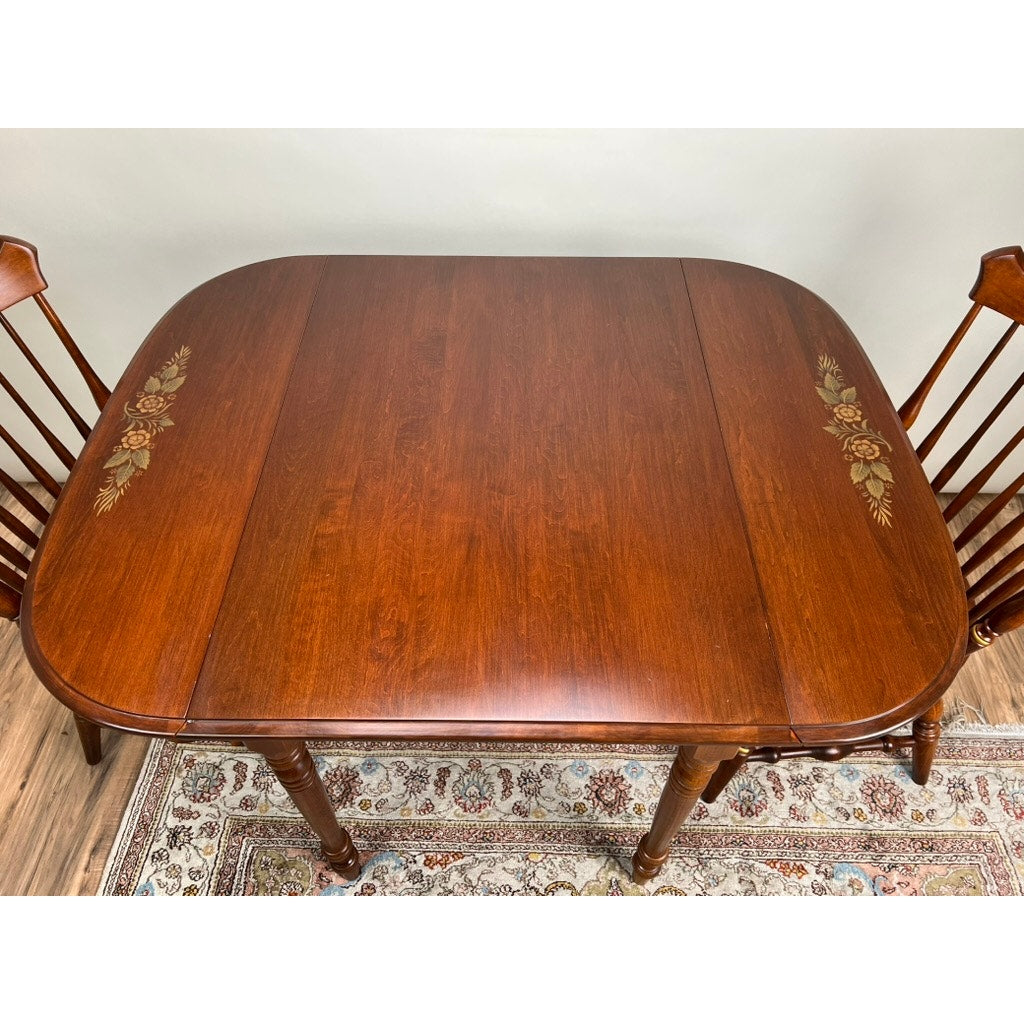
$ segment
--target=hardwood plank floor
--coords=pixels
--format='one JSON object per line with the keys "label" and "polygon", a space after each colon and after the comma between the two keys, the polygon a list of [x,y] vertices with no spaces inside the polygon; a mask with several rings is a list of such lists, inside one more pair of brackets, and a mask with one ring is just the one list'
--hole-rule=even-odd
{"label": "hardwood plank floor", "polygon": [[[35,677],[23,654],[17,624],[0,620],[0,895],[67,895],[95,893],[121,817],[131,793],[149,742],[146,738],[104,730],[104,761],[91,768],[84,762],[71,713],[51,697]],[[1024,631],[1001,638],[992,648],[971,657],[946,697],[947,714],[966,722],[1024,723],[1024,638]],[[1015,504],[1003,512],[994,530],[1024,507]]]}

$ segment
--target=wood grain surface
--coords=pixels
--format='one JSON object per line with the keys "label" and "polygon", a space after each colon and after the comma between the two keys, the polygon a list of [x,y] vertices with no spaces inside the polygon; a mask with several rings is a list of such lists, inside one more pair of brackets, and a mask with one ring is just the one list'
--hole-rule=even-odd
{"label": "wood grain surface", "polygon": [[[276,719],[496,723],[673,723],[786,725],[786,715],[719,434],[691,424],[714,424],[714,408],[675,260],[332,259],[310,323],[189,714],[197,728],[271,708]],[[274,551],[276,585],[267,592],[264,552]]]}
{"label": "wood grain surface", "polygon": [[[84,448],[53,513],[36,556],[23,600],[23,635],[27,652],[42,677],[70,707],[101,723],[156,733],[175,733],[181,726],[280,409],[280,399],[299,345],[325,260],[316,258],[269,261],[221,276],[184,297],[153,330],[129,367]],[[111,511],[99,514],[94,503],[110,472],[103,467],[125,433],[124,407],[143,391],[147,380],[185,345],[193,351],[185,381],[175,396],[174,425],[156,438],[149,469],[130,485]]]}
{"label": "wood grain surface", "polygon": [[[188,296],[158,325],[130,367],[74,471],[34,562],[23,621],[28,654],[53,691],[76,710],[113,725],[182,735],[373,736],[763,743],[852,738],[879,732],[926,709],[952,680],[965,648],[966,609],[952,545],[896,414],[856,341],[828,306],[809,292],[766,272],[708,260],[312,257],[263,263],[216,279]],[[105,462],[123,434],[122,408],[181,344],[193,351],[171,428],[160,435],[148,467],[107,513],[93,509]],[[878,522],[851,481],[842,446],[824,429],[832,414],[814,389],[821,354],[838,359],[866,415],[885,436],[893,479],[892,522]]]}
{"label": "wood grain surface", "polygon": [[[683,266],[741,506],[746,521],[795,733],[806,744],[847,737],[854,722],[895,725],[920,713],[937,700],[964,658],[967,619],[962,580],[945,524],[935,510],[935,500],[891,401],[849,329],[820,298],[791,281],[737,264],[684,259]],[[891,525],[877,521],[851,478],[851,459],[826,427],[835,416],[814,390],[819,358],[837,360],[848,387],[855,389],[862,419],[891,445],[891,452],[878,442],[893,481]]]}

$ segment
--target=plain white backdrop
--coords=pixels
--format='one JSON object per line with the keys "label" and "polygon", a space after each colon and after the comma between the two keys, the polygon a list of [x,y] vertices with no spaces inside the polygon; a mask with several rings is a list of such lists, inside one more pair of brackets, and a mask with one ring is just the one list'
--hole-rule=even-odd
{"label": "plain white backdrop", "polygon": [[[150,327],[179,296],[215,274],[256,260],[301,253],[391,253],[704,256],[755,264],[795,279],[826,299],[852,327],[897,403],[909,393],[966,310],[981,253],[1024,240],[1024,130],[993,128],[690,128],[671,129],[519,128],[207,127],[7,128],[0,170],[1,230],[38,245],[52,301],[105,380],[114,383]],[[1004,381],[1024,367],[1013,350],[1003,357]],[[80,392],[71,366],[58,361],[62,381]],[[992,389],[979,395],[974,409],[992,401]],[[13,374],[31,390],[29,374]],[[1005,416],[1008,433],[1017,406]]]}
{"label": "plain white backdrop", "polygon": [[[1016,71],[1023,5],[995,1],[981,9],[867,0],[855,6],[800,2],[672,3],[361,4],[181,2],[158,6],[97,1],[5,10],[0,121],[0,230],[38,243],[54,304],[110,384],[149,329],[182,292],[235,265],[288,253],[462,253],[709,256],[761,265],[802,282],[830,302],[855,331],[897,403],[908,393],[962,315],[982,251],[1024,241],[1024,130]],[[1001,904],[988,900],[984,925],[958,904],[959,932],[946,909],[883,915],[874,907],[784,901],[740,906],[649,901],[631,911],[449,902],[443,910],[406,901],[401,912],[344,910],[130,911],[17,915],[24,948],[10,974],[38,995],[54,934],[103,936],[66,987],[68,1012],[88,1012],[82,992],[104,991],[147,1011],[178,985],[207,1013],[229,995],[233,1011],[309,980],[302,1008],[359,1012],[358,993],[371,998],[374,1016],[415,1010],[418,1021],[484,1011],[489,1017],[708,1012],[711,999],[729,1013],[827,1006],[830,1020],[858,1019],[890,997],[935,1021],[984,1009],[993,979],[1011,977],[995,935]],[[285,952],[308,942],[313,970]]]}
{"label": "plain white backdrop", "polygon": [[[257,260],[298,253],[385,253],[704,256],[752,263],[794,278],[830,302],[856,333],[897,405],[910,392],[965,311],[981,253],[1024,240],[1024,130],[1005,48],[1024,19],[1019,4],[993,3],[977,27],[960,12],[868,0],[851,13],[799,0],[762,4],[521,2],[512,7],[463,3],[322,4],[296,0],[285,8],[186,0],[165,12],[104,0],[87,6],[58,3],[44,33],[29,7],[5,14],[4,106],[0,128],[0,231],[38,244],[52,300],[107,383],[114,383],[149,329],[180,295],[217,273]],[[926,428],[975,355],[963,354],[917,428]],[[972,426],[999,391],[994,381],[961,414]],[[8,372],[45,409],[47,399],[23,368],[13,362]],[[1020,421],[1021,399],[969,470]],[[1002,356],[1002,381],[1024,370],[1024,350]],[[84,392],[69,366],[57,362],[58,377],[75,395]],[[24,474],[4,451],[0,464]]]}

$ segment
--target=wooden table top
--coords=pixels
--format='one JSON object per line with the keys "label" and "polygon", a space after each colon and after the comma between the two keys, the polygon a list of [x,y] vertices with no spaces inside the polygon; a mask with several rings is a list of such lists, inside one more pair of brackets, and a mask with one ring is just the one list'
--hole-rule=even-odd
{"label": "wooden table top", "polygon": [[962,577],[936,502],[890,401],[855,338],[827,304],[797,284],[750,266],[695,259],[316,256],[276,259],[229,272],[188,293],[156,326],[132,361],[76,464],[35,558],[24,601],[23,638],[35,669],[61,701],[102,724],[159,734],[594,740],[637,742],[816,743],[869,736],[922,713],[944,692],[962,662],[968,628]]}

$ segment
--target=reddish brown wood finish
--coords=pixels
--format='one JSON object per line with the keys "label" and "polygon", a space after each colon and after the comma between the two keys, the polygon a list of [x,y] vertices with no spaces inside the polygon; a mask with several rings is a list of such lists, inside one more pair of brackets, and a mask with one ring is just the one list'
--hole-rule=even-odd
{"label": "reddish brown wood finish", "polygon": [[39,266],[37,249],[31,244],[12,237],[0,235],[0,311],[5,310],[13,305],[42,291],[48,286],[42,274]]}
{"label": "reddish brown wood finish", "polygon": [[923,715],[916,719],[913,724],[913,749],[912,778],[918,785],[925,785],[928,780],[935,753],[941,733],[941,720],[944,704],[940,701]]}
{"label": "reddish brown wood finish", "polygon": [[[951,425],[964,402],[1012,339],[1019,325],[1024,322],[1024,252],[1019,245],[991,251],[983,256],[978,278],[969,295],[975,304],[903,410],[908,427],[956,348],[960,345],[980,309],[988,307],[1012,321],[950,407],[918,448],[920,458],[926,457],[939,437]],[[1024,560],[1024,550],[1010,546],[1024,525],[1024,519],[1018,517],[991,536],[962,565],[972,625],[971,651],[987,645],[999,634],[1024,625],[1024,571],[1010,575]],[[932,486],[936,493],[945,488],[1024,386],[1024,374],[1011,383],[997,403],[933,478]],[[995,473],[1024,441],[1024,427],[1019,428],[946,506],[943,517],[949,522],[961,514],[980,493]],[[955,550],[962,550],[988,526],[1024,484],[1024,472],[999,494],[994,497],[963,526],[955,540]],[[982,573],[983,564],[994,557],[999,560]]]}
{"label": "reddish brown wood finish", "polygon": [[[952,545],[913,450],[856,339],[821,300],[790,282],[753,268],[702,260],[308,257],[259,263],[213,280],[183,299],[152,332],[126,373],[73,472],[35,559],[26,590],[23,635],[36,671],[61,699],[88,718],[148,733],[286,740],[304,736],[663,742],[700,746],[847,742],[882,732],[931,708],[954,676],[966,649],[967,613]],[[820,356],[838,359],[872,421],[890,443],[894,490],[892,523],[876,521],[855,486],[814,384]],[[147,469],[107,512],[94,506],[124,432],[121,411],[183,344],[192,349],[185,382],[175,394],[174,426],[160,434]],[[644,856],[662,856],[660,831]]]}
{"label": "reddish brown wood finish", "polygon": [[[295,722],[338,718],[413,723],[422,720],[511,723],[687,723],[737,727],[751,713],[762,726],[788,731],[750,559],[718,435],[688,427],[686,419],[713,424],[714,410],[676,261],[396,259],[332,259],[314,308],[189,712],[195,722],[231,721],[242,703]],[[711,638],[728,636],[714,660],[699,654]],[[267,589],[264,552],[275,552],[275,585]]]}
{"label": "reddish brown wood finish", "polygon": [[102,740],[100,728],[94,723],[78,715],[74,715],[75,723],[86,761],[90,765],[98,764],[102,758]]}
{"label": "reddish brown wood finish", "polygon": [[[797,284],[749,267],[706,261],[682,261],[736,487],[754,557],[795,737],[810,746],[856,738],[857,722],[866,737],[911,719],[939,698],[963,659],[957,643],[966,641],[962,582],[934,505],[934,499],[887,394],[849,329],[824,302]],[[857,394],[863,416],[890,443],[894,509],[891,527],[876,523],[853,485],[840,443],[824,429],[833,416],[813,390],[815,361],[822,352],[836,358]],[[907,601],[908,593],[936,594],[937,601]]]}
{"label": "reddish brown wood finish", "polygon": [[[48,286],[41,272],[35,247],[17,239],[0,235],[0,311],[29,298],[33,299],[58,337],[85,381],[99,408],[103,407],[109,393],[80,351],[62,322],[41,293]],[[30,557],[6,539],[0,539],[0,576],[0,617],[16,619],[20,614],[26,574],[30,568]],[[5,374],[0,373],[0,386],[67,470],[74,466],[74,456],[18,391]],[[7,318],[0,313],[0,323],[13,343],[61,405],[84,438],[90,431],[85,421],[60,390]],[[0,439],[54,499],[60,495],[60,484],[30,453],[8,428],[0,423]],[[4,472],[0,472],[0,482],[12,498],[42,526],[48,519],[48,510],[20,484]],[[0,510],[0,525],[31,553],[38,543],[36,531],[5,507]],[[100,732],[98,726],[77,715],[76,722],[87,762],[95,765],[101,758]]]}
{"label": "reddish brown wood finish", "polygon": [[[722,761],[701,794],[700,799],[709,804],[715,801],[738,771],[747,763],[766,763],[775,764],[785,760],[811,758],[827,762],[835,762],[845,759],[855,752],[878,751],[894,754],[915,746],[916,727],[914,735],[893,734],[841,744],[832,744],[814,747],[763,747],[753,748],[741,747],[732,759]],[[933,757],[939,733],[929,728],[923,732],[922,741],[930,744]],[[926,718],[933,713],[933,708],[921,718]],[[938,712],[941,716],[941,705]]]}
{"label": "reddish brown wood finish", "polygon": [[634,881],[645,882],[658,875],[668,858],[671,843],[720,764],[728,764],[736,754],[736,747],[715,746],[680,747],[674,762],[654,816],[650,831],[641,839],[632,861]]}
{"label": "reddish brown wood finish", "polygon": [[1019,323],[1024,323],[1024,251],[1018,244],[993,250],[983,256],[978,278],[970,293],[970,298],[975,302],[990,308]]}
{"label": "reddish brown wood finish", "polygon": [[278,739],[249,739],[246,744],[253,750],[265,756],[268,763],[311,827],[320,839],[325,856],[332,868],[347,879],[352,880],[358,877],[360,870],[359,857],[347,831],[338,824],[327,792],[304,743]]}
{"label": "reddish brown wood finish", "polygon": [[[100,409],[109,394],[85,359],[62,323],[41,294],[47,284],[40,271],[36,247],[17,239],[0,235],[0,311],[32,297],[43,311],[50,326],[56,333],[92,392]],[[74,465],[74,456],[19,392],[4,373],[0,373],[0,387],[64,466],[68,470]],[[2,565],[3,600],[0,609],[4,617],[16,618],[19,613],[23,578],[15,572],[13,580],[9,564],[21,573],[28,572],[29,560],[8,542],[0,537],[0,555],[8,564]],[[57,480],[30,452],[8,427],[0,422],[0,439],[31,475],[54,498],[59,496],[61,488]],[[64,408],[84,437],[88,436],[88,427],[47,373],[7,318],[0,315],[2,325],[12,341]],[[0,471],[0,482],[13,498],[42,525],[49,518],[46,508],[7,474]],[[38,541],[36,532],[6,508],[0,511],[0,524],[32,549]]]}
{"label": "reddish brown wood finish", "polygon": [[[899,413],[906,429],[914,423],[930,391],[983,308],[990,308],[1012,320],[947,410],[915,450],[922,462],[953,422],[967,400],[1013,338],[1024,317],[1024,250],[1016,246],[995,250],[982,257],[979,277],[969,296],[975,301],[936,361]],[[1024,516],[1018,516],[999,529],[964,560],[961,567],[969,609],[969,653],[988,647],[999,635],[1024,624],[1024,571],[1015,572],[1024,562],[1024,546],[1005,551],[1024,527]],[[702,797],[710,803],[747,760],[772,761],[785,757],[812,756],[829,760],[878,745],[875,739],[825,747],[758,747],[719,767]],[[913,721],[912,737],[907,741],[892,736],[881,739],[883,749],[900,743],[913,747],[913,779],[921,785],[926,784],[940,734],[941,700]],[[1016,379],[966,440],[934,477],[930,486],[937,493],[943,490],[1024,385],[1023,374]],[[1022,426],[944,508],[943,517],[948,523],[961,514],[1024,439]],[[981,509],[960,530],[954,541],[955,550],[962,551],[987,528],[1020,490],[1024,480],[1023,473]],[[997,561],[972,580],[992,558]]]}
{"label": "reddish brown wood finish", "polygon": [[[157,326],[121,380],[110,405],[114,414],[100,418],[86,447],[87,472],[76,464],[36,558],[54,550],[54,570],[35,574],[35,593],[26,603],[23,634],[31,657],[36,643],[61,645],[57,687],[74,711],[109,725],[172,734],[181,729],[280,409],[280,397],[289,376],[324,263],[321,257],[270,262],[220,277],[185,297]],[[94,500],[108,473],[102,467],[124,434],[122,409],[142,389],[147,378],[184,345],[196,351],[175,407],[175,425],[157,438],[150,467],[109,513],[97,514]],[[59,624],[74,621],[73,632]],[[94,642],[106,634],[111,642]]]}

